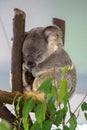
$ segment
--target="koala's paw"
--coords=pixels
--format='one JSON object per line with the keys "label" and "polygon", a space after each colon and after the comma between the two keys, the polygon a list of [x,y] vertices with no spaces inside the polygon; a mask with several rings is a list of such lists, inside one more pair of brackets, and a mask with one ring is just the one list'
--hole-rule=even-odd
{"label": "koala's paw", "polygon": [[28,91],[32,90],[32,84],[34,80],[34,79],[33,75],[29,72],[30,71],[26,69],[23,63],[22,68],[23,69],[22,76],[23,85],[24,89],[23,87],[24,91]]}
{"label": "koala's paw", "polygon": [[22,76],[23,86],[26,87],[28,86],[28,84],[26,80],[26,75],[24,71],[23,70]]}

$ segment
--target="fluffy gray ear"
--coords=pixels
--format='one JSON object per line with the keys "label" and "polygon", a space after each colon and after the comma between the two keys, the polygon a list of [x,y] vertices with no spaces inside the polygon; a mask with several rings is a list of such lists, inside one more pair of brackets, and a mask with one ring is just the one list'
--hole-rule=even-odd
{"label": "fluffy gray ear", "polygon": [[44,28],[44,34],[47,39],[49,36],[59,37],[58,36],[62,38],[63,35],[61,29],[57,26],[46,26],[48,27]]}

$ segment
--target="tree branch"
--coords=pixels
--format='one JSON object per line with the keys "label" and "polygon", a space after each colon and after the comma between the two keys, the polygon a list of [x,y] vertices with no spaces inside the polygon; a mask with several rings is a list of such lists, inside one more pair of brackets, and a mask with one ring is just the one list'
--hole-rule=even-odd
{"label": "tree branch", "polygon": [[[45,94],[42,92],[32,92],[28,91],[30,92],[25,92],[24,94],[17,91],[13,92],[9,92],[0,90],[0,103],[5,103],[12,104],[15,98],[17,99],[19,96],[23,96],[23,100],[21,101],[25,101],[27,98],[31,97],[35,100],[44,101],[45,99]],[[15,101],[16,101],[16,100],[15,99]]]}
{"label": "tree branch", "polygon": [[22,94],[22,93],[15,91],[17,92],[9,92],[0,90],[0,103],[5,103],[12,104],[15,97],[21,96]]}
{"label": "tree branch", "polygon": [[5,107],[6,106],[2,104],[4,103],[0,103],[0,118],[1,118],[8,121],[12,126],[13,124],[13,123],[16,119],[16,117]]}

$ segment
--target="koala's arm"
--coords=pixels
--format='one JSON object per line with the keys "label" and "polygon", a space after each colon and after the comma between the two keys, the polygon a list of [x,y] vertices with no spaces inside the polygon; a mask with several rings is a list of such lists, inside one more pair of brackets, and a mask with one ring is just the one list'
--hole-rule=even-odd
{"label": "koala's arm", "polygon": [[35,78],[38,74],[43,72],[43,73],[49,69],[51,69],[57,67],[64,68],[62,67],[68,66],[66,65],[72,66],[72,59],[71,61],[70,57],[66,51],[62,48],[59,48],[47,58],[41,63],[37,65],[37,66],[32,69],[32,73]]}

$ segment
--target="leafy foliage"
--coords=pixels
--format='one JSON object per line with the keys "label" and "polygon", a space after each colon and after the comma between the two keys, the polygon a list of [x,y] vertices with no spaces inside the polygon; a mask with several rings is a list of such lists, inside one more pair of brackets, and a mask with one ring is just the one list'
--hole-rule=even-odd
{"label": "leafy foliage", "polygon": [[[36,100],[35,99],[30,97],[24,102],[22,110],[22,118],[20,115],[20,103],[23,97],[22,96],[17,99],[16,109],[17,115],[17,123],[16,125],[20,124],[24,124],[23,125],[24,130],[59,130],[75,130],[77,126],[77,115],[76,117],[75,112],[72,112],[69,101],[69,95],[67,89],[67,82],[65,78],[65,73],[70,69],[69,66],[67,66],[62,70],[62,74],[60,86],[59,92],[57,89],[52,83],[54,79],[50,78],[46,79],[41,85],[38,89],[36,93],[44,92],[45,96],[45,100],[44,101],[40,101]],[[81,102],[80,107],[81,105],[81,108],[84,113],[85,118],[87,121],[87,103],[85,102]],[[30,112],[34,112],[35,116],[36,119],[33,121],[30,115]],[[66,123],[66,119],[67,111],[70,115],[70,117]],[[52,129],[52,127],[54,124],[55,128]],[[9,130],[7,127],[6,129],[2,129],[5,130]],[[16,128],[15,126],[13,130],[16,130]],[[1,125],[0,128],[2,127]],[[20,127],[19,128],[20,130]]]}
{"label": "leafy foliage", "polygon": [[74,113],[73,112],[69,122],[70,124],[69,130],[70,129],[71,130],[75,130],[77,125],[77,119]]}
{"label": "leafy foliage", "polygon": [[85,102],[83,102],[83,104],[81,106],[82,111],[87,111],[87,103]]}
{"label": "leafy foliage", "polygon": [[82,111],[84,112],[84,116],[87,121],[87,103],[85,102],[83,102],[83,104],[81,106]]}
{"label": "leafy foliage", "polygon": [[22,119],[23,125],[25,130],[28,130],[29,128],[28,118],[29,112],[31,112],[33,110],[34,104],[34,100],[32,98],[28,98],[24,103],[24,104],[22,112],[22,117],[23,115]]}
{"label": "leafy foliage", "polygon": [[39,102],[36,107],[35,109],[35,113],[36,119],[40,126],[42,127],[42,124],[45,119],[46,109],[46,103],[44,102]]}
{"label": "leafy foliage", "polygon": [[[64,130],[74,130],[76,128],[77,124],[77,118],[73,112],[71,112],[69,101],[69,95],[67,89],[67,84],[66,80],[64,76],[65,74],[69,69],[68,65],[67,67],[63,68],[61,80],[59,92],[57,89],[52,83],[53,79],[51,78],[46,79],[41,85],[38,89],[37,92],[37,93],[41,91],[41,92],[43,91],[44,92],[46,96],[46,100],[42,101],[35,100],[32,98],[28,98],[24,103],[22,111],[22,122],[23,124],[24,130],[42,130],[46,129],[47,130],[51,130],[53,124],[56,126],[55,130],[61,130],[60,125],[61,125]],[[33,122],[32,123],[32,125],[29,124],[29,120],[33,121],[31,120],[31,117],[29,115],[30,111],[31,112],[33,111],[35,114],[36,120]],[[65,123],[66,116],[68,111],[70,112],[69,126]],[[19,108],[19,103],[18,101],[17,107],[16,105],[17,111]],[[19,102],[21,98],[18,100]]]}
{"label": "leafy foliage", "polygon": [[19,96],[16,101],[17,102],[16,107],[16,111],[19,117],[20,106],[21,98],[22,100],[23,96]]}

